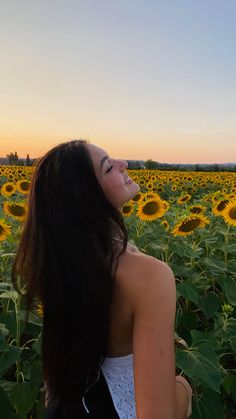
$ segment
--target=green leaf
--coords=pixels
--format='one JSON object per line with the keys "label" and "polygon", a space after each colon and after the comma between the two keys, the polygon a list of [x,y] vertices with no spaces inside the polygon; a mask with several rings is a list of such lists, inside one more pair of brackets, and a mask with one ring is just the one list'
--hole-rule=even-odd
{"label": "green leaf", "polygon": [[207,319],[214,317],[214,313],[215,313],[219,310],[220,306],[220,302],[218,296],[215,294],[211,293],[200,297],[198,303],[198,305],[201,309],[205,315]]}
{"label": "green leaf", "polygon": [[192,282],[188,281],[183,281],[179,284],[177,284],[177,292],[184,298],[188,300],[192,301],[196,304],[198,303],[199,295],[198,291],[197,291],[196,287]]}
{"label": "green leaf", "polygon": [[43,384],[42,363],[41,365],[41,362],[38,360],[32,363],[30,367],[30,385],[31,385],[38,388],[39,386]]}
{"label": "green leaf", "polygon": [[206,343],[211,344],[211,345],[214,349],[215,350],[220,350],[221,347],[219,341],[213,336],[212,332],[205,332],[198,330],[193,330],[191,331],[192,341],[192,346],[198,346],[202,343]]}
{"label": "green leaf", "polygon": [[215,331],[213,332],[213,336],[222,338],[226,341],[230,341],[235,338],[236,334],[236,319],[232,317],[227,317],[229,318],[224,317],[222,313],[216,320],[215,318]]}
{"label": "green leaf", "polygon": [[195,313],[189,310],[186,310],[182,312],[182,323],[185,329],[189,331],[193,330],[194,329],[198,326],[198,319]]}
{"label": "green leaf", "polygon": [[33,349],[34,349],[37,354],[41,355],[42,339],[41,333],[40,333],[36,341],[33,343],[32,348]]}
{"label": "green leaf", "polygon": [[193,250],[191,246],[187,243],[182,242],[179,244],[174,244],[172,247],[173,252],[180,256],[182,259],[183,257],[185,258],[187,257],[197,259],[199,258],[199,255],[198,255],[196,250]]}
{"label": "green leaf", "polygon": [[11,366],[18,360],[20,356],[20,352],[21,352],[19,347],[8,345],[9,350],[0,355],[0,376]]}
{"label": "green leaf", "polygon": [[231,374],[227,374],[229,375],[226,375],[223,381],[223,384],[228,394],[232,394],[233,399],[236,403],[236,376]]}
{"label": "green leaf", "polygon": [[193,410],[192,414],[191,419],[223,419],[224,417],[224,413],[220,395],[208,389],[204,389],[204,392],[202,396],[198,399],[193,400]]}
{"label": "green leaf", "polygon": [[31,312],[29,314],[28,323],[30,323],[38,326],[42,326],[43,322],[43,319],[37,315]]}
{"label": "green leaf", "polygon": [[37,400],[36,407],[36,418],[39,419],[45,419],[45,403],[44,396],[43,393],[38,401]]}
{"label": "green leaf", "polygon": [[5,323],[5,326],[8,330],[11,337],[16,338],[16,319],[15,312],[9,311],[5,313],[0,313],[0,322]]}
{"label": "green leaf", "polygon": [[236,282],[232,277],[228,276],[221,276],[217,278],[216,279],[217,283],[219,284],[223,291],[229,303],[235,306],[236,306]]}
{"label": "green leaf", "polygon": [[235,254],[235,243],[233,244],[224,244],[221,246],[221,250],[224,252],[231,253]]}
{"label": "green leaf", "polygon": [[236,353],[236,337],[233,337],[230,342],[230,344],[234,352]]}
{"label": "green leaf", "polygon": [[19,419],[25,419],[26,415],[30,410],[33,406],[36,400],[37,395],[38,391],[38,388],[33,387],[28,383],[25,382],[17,384],[11,389],[10,395],[10,399],[11,403],[14,407],[15,408],[17,413],[17,417],[19,417]]}
{"label": "green leaf", "polygon": [[199,345],[199,347],[193,347],[187,350],[181,350],[177,349],[176,354],[176,362],[178,367],[183,370],[185,374],[189,376],[194,382],[195,380],[201,384],[206,386],[216,392],[220,392],[220,383],[222,376],[220,366],[218,361],[217,356],[213,349],[211,345],[204,343]]}
{"label": "green leaf", "polygon": [[18,297],[18,293],[14,290],[6,290],[0,294],[0,299],[2,298],[7,299],[7,298],[11,299],[14,303],[17,301]]}
{"label": "green leaf", "polygon": [[16,382],[14,381],[4,380],[0,380],[0,387],[4,390],[8,397],[9,397],[10,392],[13,386],[15,386]]}
{"label": "green leaf", "polygon": [[208,268],[209,271],[216,274],[219,274],[223,272],[227,272],[227,268],[224,262],[219,259],[220,258],[213,257],[209,257],[207,258],[202,258],[201,261],[201,266],[202,264],[204,268]]}
{"label": "green leaf", "polygon": [[1,386],[0,388],[0,407],[1,417],[4,419],[16,419],[13,409],[5,392]]}
{"label": "green leaf", "polygon": [[5,338],[9,333],[9,331],[6,327],[4,323],[0,323],[0,336],[3,336]]}
{"label": "green leaf", "polygon": [[11,287],[9,283],[5,282],[0,282],[0,292],[2,292],[6,290],[9,290]]}

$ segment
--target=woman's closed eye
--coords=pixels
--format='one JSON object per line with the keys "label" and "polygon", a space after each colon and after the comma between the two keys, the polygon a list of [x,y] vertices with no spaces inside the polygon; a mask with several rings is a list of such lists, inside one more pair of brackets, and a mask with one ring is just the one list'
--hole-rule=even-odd
{"label": "woman's closed eye", "polygon": [[113,167],[112,165],[111,165],[106,172],[106,173],[110,172]]}

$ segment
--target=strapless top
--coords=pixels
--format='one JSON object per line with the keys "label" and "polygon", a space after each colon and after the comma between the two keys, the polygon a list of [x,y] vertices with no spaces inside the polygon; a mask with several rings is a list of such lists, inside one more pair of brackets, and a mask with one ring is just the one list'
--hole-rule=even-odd
{"label": "strapless top", "polygon": [[101,370],[104,376],[110,392],[113,402],[115,408],[120,419],[127,419],[136,418],[135,399],[134,387],[133,368],[133,353],[125,356],[117,357],[108,357],[104,358],[104,362],[101,366]]}

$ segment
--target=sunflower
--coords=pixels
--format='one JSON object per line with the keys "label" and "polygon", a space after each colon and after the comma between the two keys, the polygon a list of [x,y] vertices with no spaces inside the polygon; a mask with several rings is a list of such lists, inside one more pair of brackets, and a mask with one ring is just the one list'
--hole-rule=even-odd
{"label": "sunflower", "polygon": [[39,317],[43,317],[44,313],[43,306],[40,302],[37,306],[36,311]]}
{"label": "sunflower", "polygon": [[187,202],[191,199],[191,195],[190,194],[186,194],[181,196],[180,196],[177,201],[178,203],[178,204],[182,205],[183,203]]}
{"label": "sunflower", "polygon": [[20,180],[16,183],[16,186],[19,192],[23,194],[28,194],[29,192],[30,186],[30,182],[28,180],[24,179]]}
{"label": "sunflower", "polygon": [[14,193],[16,190],[16,185],[15,187],[14,183],[10,182],[7,182],[3,184],[1,188],[1,195],[5,197],[9,197],[14,194]]}
{"label": "sunflower", "polygon": [[164,208],[165,208],[165,211],[169,211],[168,210],[170,206],[169,202],[165,200],[162,200]]}
{"label": "sunflower", "polygon": [[174,227],[171,233],[175,236],[185,236],[190,234],[197,228],[204,228],[207,223],[209,223],[209,220],[205,217],[200,214],[196,215],[192,215],[184,218],[179,221]]}
{"label": "sunflower", "polygon": [[174,193],[177,189],[177,185],[175,184],[173,184],[171,189]]}
{"label": "sunflower", "polygon": [[0,241],[4,241],[7,237],[10,234],[11,230],[10,226],[6,224],[4,220],[1,219],[0,222]]}
{"label": "sunflower", "polygon": [[147,192],[143,194],[142,197],[142,201],[144,202],[145,200],[145,202],[150,199],[152,199],[156,197],[160,198],[161,199],[156,193],[152,192]]}
{"label": "sunflower", "polygon": [[153,184],[150,180],[146,185],[146,189],[151,190],[149,191],[153,190]]}
{"label": "sunflower", "polygon": [[131,199],[135,202],[139,201],[142,197],[142,193],[140,192],[139,192]]}
{"label": "sunflower", "polygon": [[141,186],[145,185],[145,180],[141,178],[139,181],[139,185]]}
{"label": "sunflower", "polygon": [[138,208],[137,215],[142,221],[152,221],[163,216],[166,211],[164,207],[162,199],[156,196],[155,198],[147,199],[149,200],[140,203]]}
{"label": "sunflower", "polygon": [[166,229],[164,230],[168,231],[170,227],[168,221],[167,220],[163,220],[161,223],[161,225]]}
{"label": "sunflower", "polygon": [[193,214],[199,214],[203,213],[206,209],[207,208],[201,205],[193,205],[189,207],[190,212]]}
{"label": "sunflower", "polygon": [[215,216],[221,216],[223,211],[228,203],[231,202],[227,199],[223,199],[219,201],[218,201],[216,205],[213,207],[212,211]]}
{"label": "sunflower", "polygon": [[164,188],[161,186],[159,186],[154,189],[159,193],[163,193],[164,192]]}
{"label": "sunflower", "polygon": [[127,217],[130,216],[133,211],[133,205],[131,203],[128,203],[124,204],[124,205],[122,209],[123,216]]}
{"label": "sunflower", "polygon": [[236,200],[231,202],[230,202],[227,204],[222,212],[222,215],[226,223],[227,223],[231,225],[236,226]]}
{"label": "sunflower", "polygon": [[5,201],[3,204],[3,208],[6,214],[20,221],[22,221],[24,220],[27,213],[27,205],[21,202]]}

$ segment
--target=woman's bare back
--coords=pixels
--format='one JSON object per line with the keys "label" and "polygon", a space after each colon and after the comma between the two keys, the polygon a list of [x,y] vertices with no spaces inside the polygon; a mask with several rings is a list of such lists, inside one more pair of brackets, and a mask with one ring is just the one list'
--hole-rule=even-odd
{"label": "woman's bare back", "polygon": [[139,251],[137,247],[129,243],[127,245],[126,252],[120,257],[115,281],[115,287],[111,310],[111,319],[108,351],[106,356],[111,357],[120,357],[132,353],[132,341],[133,319],[133,315],[130,302],[127,298],[127,295],[123,287],[124,281],[129,281],[133,280],[134,267],[137,262],[137,259],[150,257]]}

